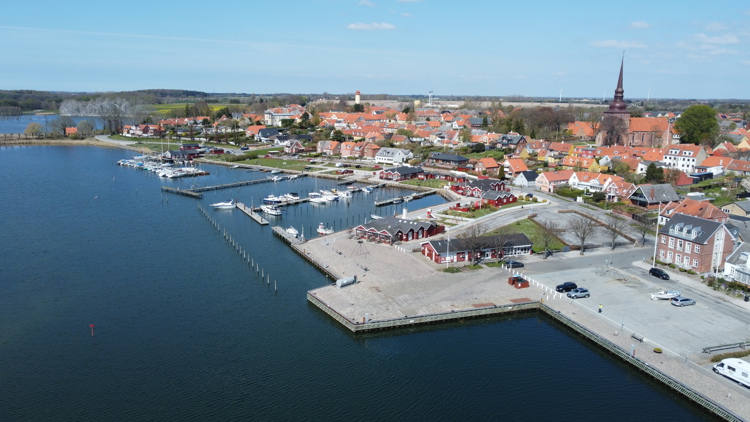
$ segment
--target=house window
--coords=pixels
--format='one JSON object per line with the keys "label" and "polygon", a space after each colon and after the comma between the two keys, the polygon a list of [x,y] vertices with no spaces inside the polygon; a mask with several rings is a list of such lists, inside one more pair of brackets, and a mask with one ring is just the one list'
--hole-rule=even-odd
{"label": "house window", "polygon": [[686,242],[685,248],[685,252],[688,253],[692,252],[691,251],[692,243],[690,242]]}
{"label": "house window", "polygon": [[669,248],[674,248],[674,238],[670,238],[669,241]]}
{"label": "house window", "polygon": [[696,253],[700,253],[700,245],[697,245],[696,243],[695,247],[695,251]]}
{"label": "house window", "polygon": [[666,236],[662,235],[661,238],[661,242],[662,244],[666,244]]}
{"label": "house window", "polygon": [[696,267],[697,269],[698,265],[698,259],[693,259],[693,267]]}
{"label": "house window", "polygon": [[672,261],[673,253],[674,252],[669,251],[667,255],[667,258],[666,262],[668,262],[668,263]]}
{"label": "house window", "polygon": [[660,260],[662,260],[663,262],[664,258],[665,252],[664,250],[660,250]]}
{"label": "house window", "polygon": [[690,258],[689,256],[685,256],[684,259],[684,267],[689,267],[690,265]]}
{"label": "house window", "polygon": [[678,240],[677,244],[677,248],[678,250],[682,250],[683,245],[683,241],[682,240]]}
{"label": "house window", "polygon": [[679,264],[682,260],[682,255],[680,254],[676,254],[676,256],[675,263]]}

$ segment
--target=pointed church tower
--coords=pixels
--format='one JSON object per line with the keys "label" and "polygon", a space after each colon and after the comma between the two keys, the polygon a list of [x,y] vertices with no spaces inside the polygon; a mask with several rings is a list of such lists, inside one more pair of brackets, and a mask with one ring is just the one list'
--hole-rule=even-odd
{"label": "pointed church tower", "polygon": [[625,119],[629,119],[630,113],[627,109],[627,105],[624,101],[623,76],[624,57],[623,58],[621,64],[618,81],[613,100],[610,104],[608,110],[604,111],[604,116],[613,115]]}

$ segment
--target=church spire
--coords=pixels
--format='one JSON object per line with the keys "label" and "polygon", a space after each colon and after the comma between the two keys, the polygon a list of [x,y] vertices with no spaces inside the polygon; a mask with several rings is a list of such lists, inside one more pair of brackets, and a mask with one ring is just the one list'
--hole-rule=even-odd
{"label": "church spire", "polygon": [[624,51],[620,69],[618,81],[613,101],[609,104],[609,109],[603,113],[610,114],[618,115],[621,117],[625,117],[629,116],[629,112],[627,110],[627,105],[624,100],[623,78],[624,60]]}

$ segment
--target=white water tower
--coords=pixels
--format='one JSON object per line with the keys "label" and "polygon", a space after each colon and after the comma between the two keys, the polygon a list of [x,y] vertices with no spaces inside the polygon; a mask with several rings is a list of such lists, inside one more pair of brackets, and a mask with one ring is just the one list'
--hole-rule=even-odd
{"label": "white water tower", "polygon": [[360,104],[360,92],[358,89],[355,94],[355,104]]}

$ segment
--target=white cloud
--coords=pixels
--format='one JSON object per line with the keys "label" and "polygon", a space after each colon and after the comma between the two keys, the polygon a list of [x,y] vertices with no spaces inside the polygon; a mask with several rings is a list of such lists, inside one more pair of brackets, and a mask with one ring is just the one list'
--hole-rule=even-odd
{"label": "white cloud", "polygon": [[378,23],[372,22],[374,23],[352,23],[347,25],[347,29],[354,30],[364,30],[368,31],[373,30],[392,30],[396,28],[394,25],[387,23]]}
{"label": "white cloud", "polygon": [[709,31],[723,31],[729,29],[728,25],[725,24],[720,22],[710,22],[705,25],[705,29]]}
{"label": "white cloud", "polygon": [[594,41],[590,43],[591,46],[596,47],[603,48],[607,48],[628,49],[645,48],[644,44],[640,42],[630,41],[606,40],[600,41]]}
{"label": "white cloud", "polygon": [[401,15],[403,16],[401,17],[410,18],[413,16],[411,14],[407,13],[402,13]]}
{"label": "white cloud", "polygon": [[375,4],[368,0],[360,0],[358,4],[358,5],[362,6],[371,7],[375,6]]}
{"label": "white cloud", "polygon": [[740,43],[738,39],[735,35],[731,34],[726,34],[722,36],[708,36],[702,33],[697,33],[694,37],[696,41],[703,44],[718,45],[735,44]]}
{"label": "white cloud", "polygon": [[648,23],[644,21],[635,21],[630,23],[630,28],[637,29],[647,29],[651,27],[652,26]]}

